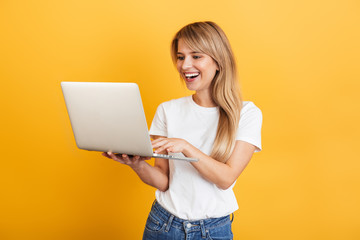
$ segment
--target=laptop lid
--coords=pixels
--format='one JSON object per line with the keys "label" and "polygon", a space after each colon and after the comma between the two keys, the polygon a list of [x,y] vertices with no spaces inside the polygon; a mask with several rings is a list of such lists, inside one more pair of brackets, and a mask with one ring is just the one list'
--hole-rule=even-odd
{"label": "laptop lid", "polygon": [[106,152],[123,153],[131,155],[152,156],[153,152],[139,89],[137,83],[119,83],[79,82],[61,82],[61,86],[75,139],[77,145],[80,149]]}

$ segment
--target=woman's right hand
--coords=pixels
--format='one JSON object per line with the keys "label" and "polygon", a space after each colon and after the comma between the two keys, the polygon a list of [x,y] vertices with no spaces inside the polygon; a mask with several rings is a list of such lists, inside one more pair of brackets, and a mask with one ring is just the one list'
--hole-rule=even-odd
{"label": "woman's right hand", "polygon": [[141,157],[137,155],[135,156],[130,156],[126,154],[115,154],[111,152],[104,152],[101,154],[105,157],[109,158],[126,165],[130,166],[132,168],[136,168],[140,166],[145,160],[148,160],[152,158],[150,157]]}
{"label": "woman's right hand", "polygon": [[143,182],[160,190],[161,191],[166,191],[169,186],[169,174],[168,159],[155,159],[155,164],[152,166],[144,160],[152,159],[149,157],[131,156],[124,154],[115,154],[111,152],[105,152],[101,154],[104,155],[103,156],[114,160],[122,164],[125,164],[131,167],[140,178]]}

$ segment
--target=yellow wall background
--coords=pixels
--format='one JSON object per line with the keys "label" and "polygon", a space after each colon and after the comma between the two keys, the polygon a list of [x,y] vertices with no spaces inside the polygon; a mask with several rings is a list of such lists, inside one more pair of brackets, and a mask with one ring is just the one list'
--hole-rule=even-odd
{"label": "yellow wall background", "polygon": [[200,0],[169,1],[165,0],[45,1],[1,0],[0,5],[0,101],[1,107],[0,214],[0,240],[45,239],[57,240],[72,239],[140,239],[149,209],[154,198],[154,189],[143,184],[129,168],[102,157],[98,153],[83,151],[76,148],[60,87],[60,81],[129,81],[139,83],[149,126],[157,107],[160,102],[190,94],[181,83],[170,59],[169,47],[171,38],[179,28],[193,21],[211,20],[216,22],[227,32],[238,62],[244,99],[253,101],[263,110],[263,151],[257,154],[238,180],[235,190],[240,208],[236,213],[233,228],[235,239],[253,240],[272,239],[360,239],[360,200],[359,185],[360,159],[357,152],[359,148],[360,96],[360,4],[358,0],[297,1],[273,0],[230,1]]}

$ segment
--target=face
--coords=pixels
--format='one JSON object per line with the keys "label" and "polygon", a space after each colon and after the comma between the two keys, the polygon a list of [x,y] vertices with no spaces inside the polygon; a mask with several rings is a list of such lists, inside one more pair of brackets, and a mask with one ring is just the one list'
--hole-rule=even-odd
{"label": "face", "polygon": [[209,56],[203,53],[194,51],[195,50],[190,49],[188,45],[180,38],[178,42],[177,63],[177,69],[181,76],[184,80],[189,90],[198,91],[209,91],[211,83],[215,76],[216,72],[218,69],[217,63]]}

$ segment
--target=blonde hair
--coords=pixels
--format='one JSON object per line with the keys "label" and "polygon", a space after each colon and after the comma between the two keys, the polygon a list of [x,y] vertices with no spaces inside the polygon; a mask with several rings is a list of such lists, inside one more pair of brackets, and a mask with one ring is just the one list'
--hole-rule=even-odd
{"label": "blonde hair", "polygon": [[178,42],[181,38],[192,50],[204,53],[211,57],[217,64],[219,69],[214,78],[211,84],[213,101],[219,106],[219,119],[217,132],[211,155],[215,159],[221,162],[226,162],[234,149],[236,133],[240,118],[240,112],[242,107],[242,103],[237,76],[237,69],[233,53],[229,42],[225,34],[219,26],[213,22],[208,21],[204,22],[197,22],[187,25],[178,31],[172,40],[171,49],[172,59],[175,65],[177,61]]}

